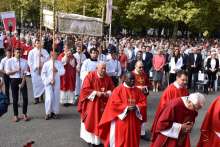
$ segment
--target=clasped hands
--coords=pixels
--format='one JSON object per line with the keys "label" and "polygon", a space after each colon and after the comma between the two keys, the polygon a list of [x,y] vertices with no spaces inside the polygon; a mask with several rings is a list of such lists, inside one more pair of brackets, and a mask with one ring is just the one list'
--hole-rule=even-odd
{"label": "clasped hands", "polygon": [[128,111],[132,111],[137,109],[136,105],[134,105],[132,104],[128,106]]}
{"label": "clasped hands", "polygon": [[188,121],[188,122],[182,124],[181,129],[184,133],[190,133],[192,129],[193,125],[193,122]]}
{"label": "clasped hands", "polygon": [[96,96],[101,97],[101,96],[108,97],[109,96],[109,92],[108,91],[104,92],[97,91],[96,94]]}

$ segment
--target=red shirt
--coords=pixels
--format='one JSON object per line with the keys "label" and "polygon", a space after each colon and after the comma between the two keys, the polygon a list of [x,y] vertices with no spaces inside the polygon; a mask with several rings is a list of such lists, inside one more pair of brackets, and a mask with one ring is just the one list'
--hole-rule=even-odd
{"label": "red shirt", "polygon": [[120,55],[119,56],[119,61],[122,67],[123,68],[127,67],[127,63],[128,59],[126,55],[124,53]]}

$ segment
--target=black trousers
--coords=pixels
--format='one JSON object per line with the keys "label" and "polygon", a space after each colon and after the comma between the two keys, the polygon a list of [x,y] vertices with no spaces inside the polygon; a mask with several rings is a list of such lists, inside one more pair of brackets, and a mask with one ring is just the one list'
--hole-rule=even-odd
{"label": "black trousers", "polygon": [[189,71],[188,74],[188,89],[192,89],[190,88],[193,87],[194,92],[196,88],[196,83],[198,80],[198,72],[193,72]]}
{"label": "black trousers", "polygon": [[11,80],[9,76],[6,74],[4,74],[3,77],[4,82],[5,86],[5,93],[9,101],[10,104],[10,97],[9,93]]}
{"label": "black trousers", "polygon": [[210,88],[214,88],[214,84],[217,76],[216,75],[217,72],[208,71],[208,80],[209,78],[208,87]]}
{"label": "black trousers", "polygon": [[118,77],[114,76],[111,77],[111,78],[113,82],[115,87],[117,87],[119,83]]}
{"label": "black trousers", "polygon": [[176,78],[176,74],[172,73],[170,73],[169,76],[169,84],[173,84],[171,83],[175,82]]}
{"label": "black trousers", "polygon": [[[11,88],[13,100],[13,104],[14,116],[18,116],[18,108],[19,92],[19,85],[22,81],[22,79],[20,78],[11,78]],[[24,87],[20,89],[21,95],[22,93],[23,101],[23,107],[22,105],[23,114],[25,114],[26,116],[27,113],[28,99],[27,86],[25,81]]]}

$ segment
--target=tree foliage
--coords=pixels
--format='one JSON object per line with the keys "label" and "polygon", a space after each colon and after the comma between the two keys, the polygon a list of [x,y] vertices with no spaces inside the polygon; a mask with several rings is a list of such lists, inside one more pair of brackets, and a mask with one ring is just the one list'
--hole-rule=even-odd
{"label": "tree foliage", "polygon": [[[113,0],[113,5],[118,7],[117,9],[113,9],[113,20],[112,24],[114,32],[119,32],[123,28],[136,32],[141,32],[149,28],[164,28],[173,29],[176,27],[181,30],[188,30],[202,33],[206,31],[210,34],[219,31],[220,21],[220,0],[125,0]],[[23,14],[23,19],[26,21],[30,21],[35,24],[39,24],[40,5],[40,1],[42,1],[44,7],[52,10],[52,0],[0,0],[0,11],[7,11],[14,10],[17,16],[17,20],[20,21],[21,19],[21,14]],[[102,18],[102,11],[105,6],[107,0],[56,0],[56,10],[62,12],[82,14],[85,7],[85,12],[86,16],[97,17]]]}

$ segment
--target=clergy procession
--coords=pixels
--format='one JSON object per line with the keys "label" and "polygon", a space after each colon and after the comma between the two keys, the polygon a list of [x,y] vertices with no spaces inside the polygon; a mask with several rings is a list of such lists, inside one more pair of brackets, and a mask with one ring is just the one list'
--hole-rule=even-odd
{"label": "clergy procession", "polygon": [[[159,25],[152,23],[156,17],[147,19],[153,28],[146,27],[144,21],[138,22],[139,17],[133,21],[132,17],[143,15],[133,12],[133,4],[137,10],[147,5],[154,8],[157,4],[149,1],[150,5],[145,1],[140,2],[133,0],[127,4],[121,4],[112,0],[108,0],[98,9],[95,3],[83,0],[83,15],[76,13],[71,9],[78,7],[82,4],[71,0],[63,1],[65,7],[57,0],[50,2],[42,1],[30,3],[20,1],[19,13],[17,6],[7,6],[7,2],[3,0],[0,15],[0,147],[125,147],[220,147],[220,40],[218,31],[209,36],[209,32],[201,33],[198,28],[184,25],[179,21],[169,26],[164,22]],[[101,15],[94,17],[88,15],[101,11]],[[125,17],[118,16],[118,14],[125,15],[120,9],[127,9]],[[40,5],[35,14],[34,4]],[[192,3],[183,5],[189,10]],[[169,10],[168,3],[160,2]],[[129,23],[129,27],[125,25],[131,19],[133,24]],[[143,22],[141,29],[136,27]],[[156,16],[162,17],[162,12]],[[122,23],[121,19],[127,19]],[[31,18],[29,13],[34,14]],[[113,14],[118,17],[112,18]],[[33,17],[38,18],[36,22]],[[152,11],[156,12],[155,7]]]}

